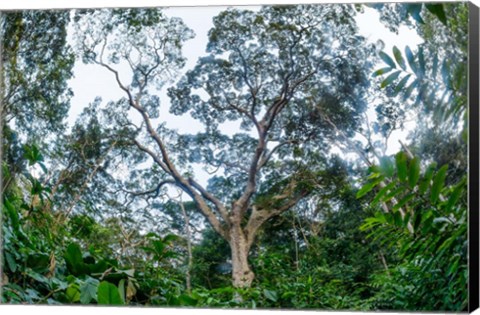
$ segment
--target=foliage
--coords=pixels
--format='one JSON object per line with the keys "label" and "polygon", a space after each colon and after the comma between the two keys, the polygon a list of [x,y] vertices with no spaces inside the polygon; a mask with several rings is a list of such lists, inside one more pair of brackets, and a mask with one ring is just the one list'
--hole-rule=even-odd
{"label": "foliage", "polygon": [[431,60],[426,60],[424,50],[422,47],[415,53],[406,45],[404,54],[394,45],[393,50],[394,59],[384,52],[380,52],[379,55],[388,66],[380,69],[374,72],[373,76],[387,75],[379,85],[383,88],[391,86],[393,90],[393,96],[401,95],[404,101],[408,99],[413,95],[417,103],[422,102],[426,111],[433,111],[439,118],[435,121],[445,121],[449,119],[456,119],[464,117],[466,110],[466,102],[465,93],[466,89],[465,74],[465,69],[461,63],[459,69],[455,69],[451,60],[446,59],[440,60],[436,53]]}
{"label": "foliage", "polygon": [[387,158],[383,167],[373,168],[370,177],[370,181],[365,185],[361,195],[366,191],[370,191],[379,186],[380,179],[388,184],[380,188],[373,199],[372,204],[384,203],[390,205],[388,212],[378,211],[375,216],[367,219],[361,228],[371,232],[369,236],[377,240],[401,259],[401,263],[393,268],[391,276],[382,284],[385,290],[400,290],[403,294],[395,297],[395,301],[389,300],[382,296],[380,300],[387,305],[393,305],[397,309],[422,310],[455,310],[464,309],[467,305],[467,283],[468,279],[467,256],[467,189],[465,177],[453,185],[444,185],[447,175],[447,165],[437,169],[436,163],[425,166],[425,171],[421,171],[419,158],[409,159],[405,152],[399,152],[395,157],[395,162]]}
{"label": "foliage", "polygon": [[[386,89],[386,94],[393,98],[399,98],[416,112],[419,126],[412,135],[411,151],[415,154],[400,152],[394,157],[380,157],[378,166],[371,167],[368,179],[358,193],[357,197],[368,198],[372,205],[382,206],[375,215],[365,221],[362,229],[370,232],[370,238],[379,242],[395,263],[385,272],[376,273],[371,284],[380,290],[371,301],[376,308],[383,309],[434,310],[461,310],[466,308],[468,272],[467,263],[467,191],[465,175],[466,169],[467,101],[466,94],[466,43],[465,32],[467,20],[465,13],[468,9],[463,5],[440,4],[436,5],[408,4],[392,6],[400,13],[403,8],[417,23],[419,33],[425,41],[416,51],[405,46],[404,52],[394,46],[391,55],[380,51],[379,56],[386,65],[373,73],[373,77],[382,76],[380,87]],[[419,157],[425,158],[423,165]],[[390,16],[385,21],[393,21]],[[458,129],[463,129],[460,137]],[[436,164],[444,165],[437,169]]]}
{"label": "foliage", "polygon": [[[70,47],[67,42],[67,26],[70,20],[69,11],[32,11],[24,10],[4,13],[2,21],[3,63],[4,84],[2,94],[3,99],[2,118],[5,122],[2,133],[5,137],[12,131],[23,136],[29,141],[36,142],[42,149],[47,147],[45,140],[48,136],[51,140],[65,130],[65,118],[69,109],[69,101],[72,94],[67,82],[72,76],[72,68],[75,61]],[[8,144],[16,140],[7,136]],[[10,151],[13,147],[7,146],[6,152]]]}
{"label": "foliage", "polygon": [[[5,263],[2,302],[15,303],[42,303],[55,304],[64,303],[99,304],[116,305],[128,303],[136,303],[137,296],[147,295],[149,300],[151,289],[142,293],[139,280],[151,277],[151,271],[159,267],[148,263],[143,266],[144,272],[128,269],[120,265],[117,259],[106,256],[110,251],[103,250],[99,251],[92,246],[86,251],[73,238],[89,239],[90,233],[79,234],[76,230],[65,229],[56,222],[59,215],[50,211],[48,196],[41,199],[42,193],[50,190],[31,175],[26,178],[31,188],[26,199],[20,195],[8,194],[3,197],[4,224],[2,228],[4,235],[4,250],[2,254]],[[162,263],[169,257],[161,248],[165,248],[175,237],[168,236],[152,242],[156,250],[156,261]],[[170,284],[165,273],[154,273],[158,280],[154,287],[159,288],[159,283],[165,287]],[[90,231],[96,228],[99,224],[91,220],[81,220],[82,228]],[[147,246],[145,250],[149,253],[151,249]],[[144,237],[151,238],[152,234]]]}
{"label": "foliage", "polygon": [[[383,76],[381,88],[391,87],[391,96],[401,96],[404,101],[411,98],[415,101],[415,106],[425,112],[433,115],[432,121],[425,120],[427,124],[435,126],[440,124],[449,128],[455,128],[459,121],[464,123],[464,138],[466,138],[467,128],[466,124],[467,106],[467,83],[465,79],[467,71],[467,43],[466,30],[468,26],[468,6],[464,4],[455,5],[449,4],[407,4],[403,5],[393,5],[394,9],[398,11],[405,8],[418,24],[418,32],[425,41],[415,51],[407,46],[402,50],[394,46],[392,56],[383,51],[378,54],[387,67],[382,67],[374,72],[373,76]],[[419,13],[422,12],[426,16],[422,19]],[[407,23],[406,19],[399,23]],[[425,11],[432,13],[427,15]]]}

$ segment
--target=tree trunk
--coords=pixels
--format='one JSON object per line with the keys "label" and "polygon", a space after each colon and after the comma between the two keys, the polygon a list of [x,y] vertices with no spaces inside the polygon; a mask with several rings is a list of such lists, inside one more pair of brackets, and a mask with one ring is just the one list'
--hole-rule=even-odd
{"label": "tree trunk", "polygon": [[187,243],[188,263],[186,273],[186,288],[188,293],[190,294],[191,292],[191,272],[193,264],[192,246],[191,243],[191,233],[190,228],[189,217],[187,213],[182,200],[180,196],[179,204],[182,211],[184,217],[185,227],[187,239]]}
{"label": "tree trunk", "polygon": [[232,268],[232,282],[234,287],[239,288],[246,288],[250,287],[254,278],[254,274],[251,269],[248,262],[248,258],[250,247],[247,241],[244,233],[239,223],[231,226],[230,233],[230,238],[229,242],[231,250]]}

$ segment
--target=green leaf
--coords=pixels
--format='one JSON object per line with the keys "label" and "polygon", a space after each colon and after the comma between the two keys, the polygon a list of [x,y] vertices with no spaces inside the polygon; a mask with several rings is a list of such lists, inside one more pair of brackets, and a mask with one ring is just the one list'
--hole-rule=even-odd
{"label": "green leaf", "polygon": [[173,234],[169,234],[167,235],[163,238],[163,242],[166,244],[171,244],[171,243],[179,240],[179,237],[177,235]]}
{"label": "green leaf", "polygon": [[83,258],[80,246],[76,243],[72,243],[67,246],[66,252],[65,250],[64,257],[66,262],[67,268],[73,275],[78,276],[88,273],[87,265],[83,262]]}
{"label": "green leaf", "polygon": [[415,63],[415,59],[414,55],[409,46],[406,46],[405,49],[405,55],[407,59],[407,61],[410,67],[415,74],[417,71],[417,67]]}
{"label": "green leaf", "polygon": [[429,217],[428,215],[424,221],[423,219],[422,226],[421,230],[423,234],[425,234],[429,232],[432,228],[434,217],[433,215],[429,215]]}
{"label": "green leaf", "polygon": [[50,277],[50,282],[49,286],[51,290],[55,290],[59,289],[60,290],[64,290],[68,288],[69,283],[56,277],[52,277],[51,279]]}
{"label": "green leaf", "polygon": [[31,269],[27,269],[26,271],[26,275],[39,282],[47,285],[50,283],[49,279],[43,275],[34,271]]}
{"label": "green leaf", "polygon": [[414,80],[407,88],[403,96],[403,99],[404,101],[408,99],[411,95],[413,91],[417,86],[419,81],[418,80]]}
{"label": "green leaf", "polygon": [[380,189],[378,193],[376,195],[371,204],[375,206],[383,197],[388,191],[395,187],[395,182],[391,182],[384,187]]}
{"label": "green leaf", "polygon": [[381,212],[377,212],[374,217],[367,218],[365,219],[365,223],[360,226],[360,230],[362,231],[366,231],[374,229],[376,226],[381,225],[387,223],[387,221],[384,214]]}
{"label": "green leaf", "polygon": [[10,202],[8,198],[4,198],[4,205],[7,211],[7,213],[13,228],[17,231],[18,230],[20,226],[19,221],[19,216],[17,211],[15,207]]}
{"label": "green leaf", "polygon": [[48,271],[48,270],[50,263],[50,259],[49,255],[41,253],[36,253],[28,256],[26,261],[26,265],[30,268],[36,272],[41,273]]}
{"label": "green leaf", "polygon": [[411,212],[409,211],[410,212],[406,212],[405,217],[404,215],[403,222],[404,226],[407,226],[410,221],[411,216]]}
{"label": "green leaf", "polygon": [[32,195],[39,195],[41,197],[43,190],[44,192],[44,188],[43,185],[36,179],[34,179],[30,182],[32,183],[31,192]]}
{"label": "green leaf", "polygon": [[420,161],[418,157],[415,157],[410,161],[409,166],[408,181],[410,188],[412,188],[413,189],[416,185],[420,176]]}
{"label": "green leaf", "polygon": [[42,170],[45,174],[48,173],[48,169],[47,168],[43,162],[38,162],[38,164],[41,168]]}
{"label": "green leaf", "polygon": [[185,306],[196,306],[198,302],[197,300],[190,296],[185,294],[183,294],[179,296],[179,299],[180,305]]}
{"label": "green leaf", "polygon": [[375,71],[372,75],[374,77],[376,77],[384,74],[389,72],[394,69],[391,67],[386,67],[379,69]]}
{"label": "green leaf", "polygon": [[10,271],[14,273],[17,269],[17,265],[14,258],[13,258],[11,254],[5,251],[4,254],[6,255],[4,256],[7,264],[10,270]]}
{"label": "green leaf", "polygon": [[437,224],[444,223],[451,224],[451,220],[450,220],[446,217],[436,217],[435,219],[434,217],[433,223]]}
{"label": "green leaf", "polygon": [[435,204],[437,201],[439,197],[441,191],[444,185],[445,180],[448,167],[448,165],[443,165],[439,170],[435,176],[433,180],[433,182],[431,190],[431,196],[430,198],[432,203]]}
{"label": "green leaf", "polygon": [[424,24],[424,22],[420,15],[421,10],[422,8],[422,4],[408,4],[406,5],[407,11],[418,23],[423,24]]}
{"label": "green leaf", "polygon": [[382,212],[377,212],[375,215],[375,217],[379,223],[383,224],[387,222],[386,221],[385,214]]}
{"label": "green leaf", "polygon": [[447,24],[447,20],[444,9],[443,4],[425,4],[426,8],[433,14],[446,26]]}
{"label": "green leaf", "polygon": [[405,189],[405,187],[403,185],[398,187],[389,193],[385,196],[384,201],[387,202],[391,200],[393,198],[397,196],[402,193]]}
{"label": "green leaf", "polygon": [[450,196],[447,203],[446,207],[447,211],[450,211],[457,203],[460,197],[466,190],[465,184],[466,182],[466,178],[463,178],[461,182],[458,184],[456,186]]}
{"label": "green leaf", "polygon": [[153,232],[150,232],[146,234],[145,237],[148,238],[156,237],[157,238],[161,238],[159,235]]}
{"label": "green leaf", "polygon": [[371,174],[366,178],[370,180],[371,179],[375,179],[380,177],[383,176],[381,173],[373,173]]}
{"label": "green leaf", "polygon": [[409,194],[408,194],[400,200],[398,202],[395,206],[393,206],[392,210],[397,210],[403,207],[414,197],[415,197],[415,194],[411,193]]}
{"label": "green leaf", "polygon": [[434,57],[432,65],[432,79],[435,80],[437,75],[438,69],[438,55],[435,54]]}
{"label": "green leaf", "polygon": [[460,259],[456,259],[449,269],[447,273],[447,276],[455,274],[457,272]]}
{"label": "green leaf", "polygon": [[393,52],[395,59],[397,63],[401,68],[401,69],[406,70],[406,66],[405,61],[402,55],[400,49],[399,51],[398,47],[394,46],[393,48]]}
{"label": "green leaf", "polygon": [[35,144],[31,145],[25,145],[23,149],[24,149],[24,152],[23,157],[27,160],[28,160],[30,166],[34,165],[35,164],[44,160],[44,159],[38,148]]}
{"label": "green leaf", "polygon": [[360,198],[364,196],[368,193],[375,187],[377,186],[380,181],[382,181],[382,178],[380,177],[375,180],[368,182],[363,186],[360,189],[357,193],[356,196],[356,198]]}
{"label": "green leaf", "polygon": [[406,153],[402,152],[400,152],[396,154],[395,158],[397,170],[398,177],[401,182],[405,182],[407,178],[407,157]]}
{"label": "green leaf", "polygon": [[72,303],[78,302],[80,299],[80,292],[77,285],[75,284],[73,284],[68,287],[66,291],[66,297],[69,302]]}
{"label": "green leaf", "polygon": [[71,264],[78,262],[83,262],[83,258],[80,246],[76,243],[70,243],[67,247],[66,251],[64,256],[67,261],[68,262],[73,263]]}
{"label": "green leaf", "polygon": [[402,215],[398,211],[391,214],[393,215],[394,223],[395,225],[399,227],[403,227],[403,222]]}
{"label": "green leaf", "polygon": [[89,277],[88,277],[84,283],[80,286],[80,300],[81,304],[89,304],[92,300],[96,300],[97,298],[97,291],[99,283],[100,282],[96,279]]}
{"label": "green leaf", "polygon": [[418,52],[418,56],[419,66],[419,76],[422,77],[425,75],[426,68],[425,65],[425,61],[423,48],[421,47]]}
{"label": "green leaf", "polygon": [[423,179],[419,186],[419,192],[420,194],[424,194],[430,186],[430,183],[433,177],[434,172],[437,166],[438,165],[434,162],[428,166],[426,171],[425,172]]}
{"label": "green leaf", "polygon": [[384,156],[380,158],[379,165],[382,172],[386,177],[392,177],[395,171],[394,166],[390,158],[386,156]]}
{"label": "green leaf", "polygon": [[422,220],[422,212],[418,211],[416,213],[415,211],[414,218],[414,226],[413,224],[414,231],[417,231],[418,227],[419,227]]}
{"label": "green leaf", "polygon": [[118,270],[118,273],[122,273],[130,277],[134,277],[135,269],[127,269],[125,270]]}
{"label": "green leaf", "polygon": [[411,74],[408,74],[400,80],[400,81],[395,88],[394,92],[394,96],[397,96],[398,94],[404,87],[411,76]]}
{"label": "green leaf", "polygon": [[29,303],[33,303],[33,301],[41,299],[38,291],[33,289],[28,289],[24,291],[28,296]]}
{"label": "green leaf", "polygon": [[121,298],[117,287],[109,282],[103,281],[99,284],[98,288],[97,293],[98,304],[107,305],[122,305],[124,304]]}
{"label": "green leaf", "polygon": [[381,82],[381,88],[384,88],[392,83],[397,79],[401,72],[400,71],[396,71],[396,72],[391,73],[386,79]]}
{"label": "green leaf", "polygon": [[166,246],[165,245],[163,242],[164,241],[154,240],[156,241],[152,241],[152,243],[154,247],[156,253],[160,255],[164,252]]}
{"label": "green leaf", "polygon": [[396,68],[396,65],[392,58],[385,53],[386,52],[381,51],[380,53],[379,51],[379,57],[387,64],[392,68]]}
{"label": "green leaf", "polygon": [[273,302],[276,302],[278,299],[278,295],[276,291],[264,289],[263,292],[265,297],[269,300]]}
{"label": "green leaf", "polygon": [[451,87],[450,76],[450,69],[449,64],[447,60],[444,60],[443,64],[442,62],[442,67],[441,72],[443,81],[445,85],[449,88]]}
{"label": "green leaf", "polygon": [[126,295],[125,292],[125,279],[121,279],[118,284],[118,291],[121,298],[123,302],[124,304],[125,302]]}
{"label": "green leaf", "polygon": [[88,266],[87,266],[90,273],[102,273],[106,271],[109,267],[108,263],[104,260],[102,260],[94,264],[88,264]]}

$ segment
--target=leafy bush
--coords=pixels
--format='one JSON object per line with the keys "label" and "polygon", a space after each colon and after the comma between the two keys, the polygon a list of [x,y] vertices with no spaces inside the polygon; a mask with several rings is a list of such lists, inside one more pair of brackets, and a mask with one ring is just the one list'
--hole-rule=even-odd
{"label": "leafy bush", "polygon": [[370,232],[371,238],[376,239],[401,259],[401,263],[390,270],[390,276],[386,278],[381,275],[383,291],[379,296],[379,307],[412,310],[464,310],[467,305],[467,289],[468,277],[467,254],[467,193],[466,178],[451,186],[444,185],[448,174],[446,165],[437,169],[435,162],[426,166],[422,172],[421,161],[416,157],[409,159],[405,152],[400,152],[395,157],[395,162],[388,158],[384,158],[380,166],[371,168],[370,180],[359,191],[358,196],[362,197],[375,188],[379,188],[371,203],[385,205],[389,211],[378,211],[374,217],[366,219],[362,229]]}

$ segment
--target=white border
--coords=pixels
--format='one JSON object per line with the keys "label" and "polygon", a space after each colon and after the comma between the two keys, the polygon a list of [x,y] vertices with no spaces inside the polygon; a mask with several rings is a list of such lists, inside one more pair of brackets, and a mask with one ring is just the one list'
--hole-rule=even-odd
{"label": "white border", "polygon": [[[188,6],[244,5],[277,4],[324,3],[356,3],[379,2],[421,2],[417,0],[400,0],[396,1],[388,0],[379,0],[375,1],[369,0],[325,0],[321,1],[317,0],[264,0],[260,1],[256,0],[234,0],[230,1],[224,0],[134,0],[109,0],[71,0],[67,1],[63,0],[0,0],[0,10],[4,9],[8,10],[17,9],[46,9],[81,8],[116,7],[147,7],[170,6],[175,6],[179,7]],[[463,2],[465,1],[443,0],[436,0],[438,1],[426,0],[432,2]],[[472,2],[480,7],[480,0],[473,0]]]}

